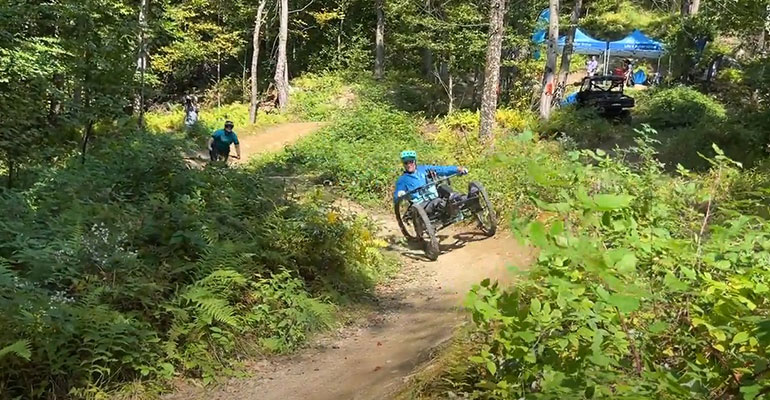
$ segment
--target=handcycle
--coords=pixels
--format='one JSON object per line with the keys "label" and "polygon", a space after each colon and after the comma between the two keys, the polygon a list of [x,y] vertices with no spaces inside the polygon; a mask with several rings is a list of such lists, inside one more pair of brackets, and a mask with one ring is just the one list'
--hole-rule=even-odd
{"label": "handcycle", "polygon": [[[491,237],[496,233],[497,225],[497,217],[485,189],[481,183],[473,181],[469,183],[467,196],[450,196],[451,190],[451,181],[457,174],[441,177],[431,170],[428,174],[428,183],[420,187],[403,194],[396,199],[394,206],[394,212],[401,231],[408,240],[421,242],[426,256],[434,262],[440,254],[439,240],[437,234],[441,230],[455,223],[474,217],[479,227],[486,236]],[[445,200],[431,208],[431,212],[426,211],[426,206],[428,202],[436,198],[435,193],[440,193],[438,198]],[[419,199],[428,201],[412,201],[413,194],[419,194]],[[446,183],[444,190],[438,190]]]}

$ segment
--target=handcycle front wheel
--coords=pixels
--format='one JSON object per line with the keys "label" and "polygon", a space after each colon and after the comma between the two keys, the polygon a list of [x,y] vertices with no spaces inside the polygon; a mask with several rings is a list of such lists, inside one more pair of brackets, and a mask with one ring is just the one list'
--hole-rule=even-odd
{"label": "handcycle front wheel", "polygon": [[[414,225],[409,223],[411,219],[411,208],[407,206],[403,212],[401,209],[402,205],[400,204],[404,201],[397,201],[394,205],[394,213],[399,227],[402,233],[407,240],[411,241],[415,241],[418,239],[418,235],[414,230]],[[408,218],[407,222],[404,220]],[[412,229],[410,232],[410,228]]]}
{"label": "handcycle front wheel", "polygon": [[482,231],[486,236],[490,237],[495,235],[497,227],[497,222],[496,215],[485,189],[482,184],[475,182],[469,182],[469,196],[473,193],[478,197],[479,205],[479,210],[474,213],[479,226]]}
{"label": "handcycle front wheel", "polygon": [[423,243],[425,253],[428,258],[433,261],[437,260],[440,254],[439,242],[434,228],[424,208],[419,204],[414,204],[411,206],[412,214],[412,219],[417,236]]}

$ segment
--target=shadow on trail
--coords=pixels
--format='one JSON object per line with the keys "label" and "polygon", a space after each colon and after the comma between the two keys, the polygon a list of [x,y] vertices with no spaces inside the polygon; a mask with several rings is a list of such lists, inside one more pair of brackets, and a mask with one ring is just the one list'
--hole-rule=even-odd
{"label": "shadow on trail", "polygon": [[[438,235],[441,254],[444,255],[453,251],[463,248],[469,243],[481,241],[488,238],[482,231],[472,231],[470,232],[460,232],[452,235],[446,234],[440,234]],[[392,243],[387,249],[400,252],[403,256],[413,260],[426,262],[431,261],[425,254],[422,242],[416,241],[407,241],[406,248]],[[447,242],[448,238],[452,241]]]}

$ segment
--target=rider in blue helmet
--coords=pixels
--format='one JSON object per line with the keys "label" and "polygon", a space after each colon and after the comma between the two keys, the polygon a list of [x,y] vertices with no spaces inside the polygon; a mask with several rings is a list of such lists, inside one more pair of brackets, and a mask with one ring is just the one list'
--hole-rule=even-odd
{"label": "rider in blue helmet", "polygon": [[[400,157],[403,164],[404,172],[396,182],[394,193],[394,202],[398,200],[403,195],[428,183],[428,172],[432,170],[441,177],[457,174],[467,174],[468,170],[464,167],[454,166],[417,165],[417,155],[415,151],[409,150],[401,151]],[[414,193],[410,194],[412,202],[422,203],[427,213],[431,213],[436,207],[445,205],[447,199],[462,195],[452,191],[450,187],[445,185],[432,186],[422,193]]]}

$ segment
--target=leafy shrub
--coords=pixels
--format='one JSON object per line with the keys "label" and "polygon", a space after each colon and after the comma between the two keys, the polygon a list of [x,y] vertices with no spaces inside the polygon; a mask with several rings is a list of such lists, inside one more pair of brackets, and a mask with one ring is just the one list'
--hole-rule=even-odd
{"label": "leafy shrub", "polygon": [[708,96],[691,88],[682,86],[651,91],[645,98],[638,99],[637,112],[642,122],[647,123],[656,129],[664,129],[688,127],[718,126],[725,122],[727,115],[725,107],[715,100]]}
{"label": "leafy shrub", "polygon": [[334,124],[320,131],[289,149],[268,167],[274,170],[310,171],[321,175],[322,179],[338,185],[354,199],[366,202],[382,202],[390,198],[390,191],[401,169],[398,153],[405,149],[417,150],[420,163],[442,162],[436,155],[435,150],[424,141],[420,139],[415,121],[406,113],[393,110],[386,105],[362,99],[357,106],[337,118]]}
{"label": "leafy shrub", "polygon": [[0,322],[5,328],[0,335],[0,398],[91,397],[131,380],[166,379],[178,374],[200,376],[207,382],[233,367],[238,355],[253,351],[287,351],[302,343],[310,332],[330,325],[337,301],[362,295],[393,265],[378,250],[383,244],[375,239],[367,222],[341,215],[316,196],[288,200],[280,183],[262,178],[263,171],[209,167],[191,170],[178,155],[188,145],[171,135],[137,134],[134,130],[95,142],[85,166],[74,157],[42,172],[36,184],[26,189],[0,192],[0,206],[8,213],[0,226],[0,302]]}
{"label": "leafy shrub", "polygon": [[628,135],[628,126],[616,125],[600,115],[597,110],[590,108],[564,107],[553,111],[549,119],[541,124],[539,131],[548,136],[560,136],[565,135],[573,139],[582,146],[589,147],[596,147],[608,141],[618,138],[624,137]]}
{"label": "leafy shrub", "polygon": [[508,290],[486,280],[472,290],[466,302],[477,326],[481,349],[469,359],[479,367],[470,371],[466,385],[476,398],[579,398],[590,397],[635,398],[754,398],[770,386],[770,380],[765,373],[770,345],[770,325],[767,281],[770,277],[770,226],[762,218],[739,215],[722,208],[730,186],[738,174],[734,163],[716,149],[712,172],[701,179],[682,169],[682,178],[671,178],[662,173],[646,134],[637,143],[641,160],[634,169],[599,153],[584,151],[580,154],[597,165],[585,165],[575,159],[556,173],[560,180],[536,180],[557,194],[556,200],[533,199],[539,208],[549,213],[547,217],[516,225],[519,234],[541,251],[527,278]]}
{"label": "leafy shrub", "polygon": [[[204,105],[208,108],[213,108],[219,105],[226,105],[236,103],[241,103],[248,101],[247,94],[249,92],[244,90],[244,83],[240,76],[228,76],[223,78],[217,83],[206,89],[202,97]],[[248,81],[245,87],[248,91]]]}

